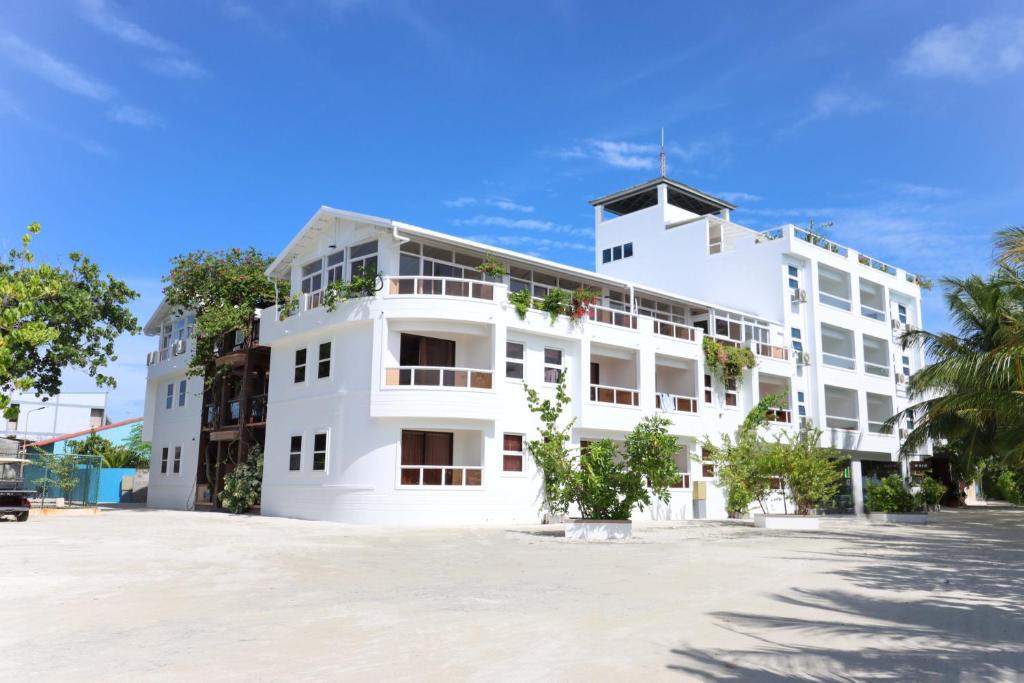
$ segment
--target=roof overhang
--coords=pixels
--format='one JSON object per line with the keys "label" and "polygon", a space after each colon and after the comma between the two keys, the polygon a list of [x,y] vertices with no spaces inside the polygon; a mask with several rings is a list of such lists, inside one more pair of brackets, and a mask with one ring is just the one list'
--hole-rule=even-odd
{"label": "roof overhang", "polygon": [[684,184],[665,177],[660,177],[606,196],[589,201],[592,206],[603,206],[606,211],[616,215],[622,215],[656,205],[658,201],[658,186],[666,185],[669,203],[699,215],[708,215],[724,210],[734,210],[736,206],[726,201],[708,194]]}
{"label": "roof overhang", "polygon": [[391,229],[391,221],[380,217],[335,209],[322,205],[307,222],[266,270],[267,276],[274,280],[287,280],[290,276],[290,269],[294,260],[305,251],[306,247],[315,241],[326,225],[333,222],[324,219],[335,218],[349,220],[356,223],[369,224],[385,229]]}

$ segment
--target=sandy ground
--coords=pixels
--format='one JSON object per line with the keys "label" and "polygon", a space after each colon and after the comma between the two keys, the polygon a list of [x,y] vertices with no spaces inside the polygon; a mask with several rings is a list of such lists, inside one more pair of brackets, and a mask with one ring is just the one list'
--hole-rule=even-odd
{"label": "sandy ground", "polygon": [[557,537],[557,527],[397,530],[267,518],[141,510],[108,511],[96,517],[50,518],[0,524],[0,546],[4,558],[2,615],[5,630],[0,679],[99,680],[587,680],[867,680],[1024,680],[1024,510],[1007,508],[940,513],[929,527],[872,526],[855,522],[833,522],[820,532],[766,532],[741,523],[690,522],[638,527],[631,542],[578,544]]}

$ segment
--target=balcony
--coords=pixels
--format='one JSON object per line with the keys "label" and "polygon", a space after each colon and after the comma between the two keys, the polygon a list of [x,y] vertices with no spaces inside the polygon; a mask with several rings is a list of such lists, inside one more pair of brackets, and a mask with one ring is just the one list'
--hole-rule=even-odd
{"label": "balcony", "polygon": [[756,356],[776,360],[788,362],[790,358],[790,349],[785,347],[775,346],[765,343],[757,341],[752,341],[752,349]]}
{"label": "balcony", "polygon": [[386,368],[385,373],[385,387],[414,387],[453,388],[489,390],[493,388],[493,371],[482,369],[450,367],[422,366],[399,366]]}
{"label": "balcony", "polygon": [[864,335],[863,339],[864,369],[865,373],[875,375],[882,377],[889,377],[890,373],[890,364],[888,344],[885,340]]}
{"label": "balcony", "polygon": [[854,346],[854,336],[852,330],[844,329],[825,324],[821,324],[822,358],[824,364],[841,369],[852,370],[856,369],[856,362]]}
{"label": "balcony", "polygon": [[855,390],[825,385],[825,426],[831,428],[845,430],[859,430],[858,396]]}
{"label": "balcony", "polygon": [[481,454],[482,436],[480,432],[465,430],[439,432],[414,430],[402,430],[399,483],[403,487],[473,488],[482,486],[483,471]]}
{"label": "balcony", "polygon": [[883,424],[893,415],[892,402],[891,397],[886,395],[866,393],[868,432],[876,434],[882,434]]}
{"label": "balcony", "polygon": [[[239,397],[228,400],[221,404],[215,403],[210,403],[203,405],[201,413],[201,425],[203,430],[211,432],[211,440],[231,440],[237,437],[242,420],[242,401]],[[261,426],[265,424],[267,415],[267,394],[260,394],[246,399],[247,410],[245,414],[245,424],[251,426]]]}
{"label": "balcony", "polygon": [[631,329],[637,329],[637,316],[632,313],[598,305],[590,305],[587,310],[587,316],[589,320],[598,323]]}
{"label": "balcony", "polygon": [[439,296],[467,298],[489,301],[494,301],[494,285],[491,283],[468,279],[413,276],[406,277],[388,277],[387,290],[389,296]]}
{"label": "balcony", "polygon": [[[759,377],[758,392],[759,399],[763,399],[768,396],[781,396],[787,403],[790,399],[791,387],[789,378],[761,373]],[[781,407],[767,409],[766,414],[769,421],[775,423],[788,424],[792,423],[792,412],[787,408]]]}
{"label": "balcony", "polygon": [[655,406],[658,410],[677,413],[696,414],[700,408],[696,397],[698,388],[696,369],[696,363],[692,360],[686,361],[666,356],[657,356],[655,367]]}
{"label": "balcony", "polygon": [[698,329],[687,325],[656,319],[652,319],[654,332],[659,335],[692,342],[696,341]]}
{"label": "balcony", "polygon": [[820,264],[818,274],[819,302],[846,311],[850,311],[852,307],[851,296],[850,278],[849,274]]}
{"label": "balcony", "polygon": [[663,393],[659,393],[655,395],[655,406],[658,410],[662,410],[670,412],[691,413],[696,413],[698,409],[697,399],[694,397]]}

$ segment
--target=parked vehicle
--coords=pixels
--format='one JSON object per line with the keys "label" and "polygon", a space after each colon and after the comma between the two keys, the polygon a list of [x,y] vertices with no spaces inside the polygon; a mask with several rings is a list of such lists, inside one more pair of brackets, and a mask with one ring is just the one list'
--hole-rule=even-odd
{"label": "parked vehicle", "polygon": [[34,494],[34,491],[24,489],[23,468],[28,461],[17,457],[0,457],[0,517],[11,514],[19,522],[27,521],[31,507],[29,496]]}

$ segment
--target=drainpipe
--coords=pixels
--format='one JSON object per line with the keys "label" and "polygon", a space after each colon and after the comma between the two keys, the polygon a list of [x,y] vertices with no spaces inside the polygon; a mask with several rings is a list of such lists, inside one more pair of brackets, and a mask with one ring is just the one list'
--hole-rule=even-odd
{"label": "drainpipe", "polygon": [[398,234],[398,227],[392,222],[392,236],[395,241],[400,245],[407,243],[412,240],[411,238],[403,237]]}

